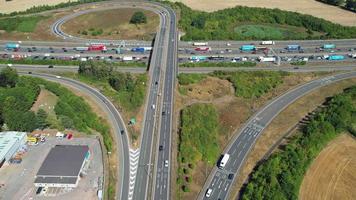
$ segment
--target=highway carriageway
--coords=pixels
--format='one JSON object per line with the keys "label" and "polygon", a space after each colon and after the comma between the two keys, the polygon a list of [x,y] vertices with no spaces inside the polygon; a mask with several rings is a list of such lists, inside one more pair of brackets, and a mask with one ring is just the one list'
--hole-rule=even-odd
{"label": "highway carriageway", "polygon": [[[232,48],[235,47],[239,47],[243,45],[248,45],[250,44],[258,46],[279,47],[285,47],[288,45],[296,44],[302,46],[303,48],[306,47],[321,47],[325,44],[335,44],[337,49],[339,45],[340,46],[345,46],[353,44],[356,45],[356,39],[341,39],[337,40],[291,40],[279,41],[275,41],[275,45],[263,45],[261,44],[262,40],[254,41],[194,41],[197,42],[206,42],[209,44],[206,46],[215,47],[228,47]],[[179,47],[193,47],[194,42],[190,42],[180,41],[179,43]],[[230,43],[230,46],[226,45]]]}
{"label": "highway carriageway", "polygon": [[[282,67],[278,66],[258,67],[198,67],[190,68],[180,67],[177,73],[209,73],[220,70],[223,71],[276,71],[299,72],[329,71],[349,71],[356,70],[356,63],[354,64],[342,64],[330,66],[306,66]],[[30,72],[45,72],[49,73],[58,72],[72,72],[76,73],[78,70],[78,66],[60,66],[56,65],[52,68],[48,68],[48,65],[30,65],[18,64],[14,64],[11,66],[19,71]],[[119,72],[142,73],[147,73],[146,68],[138,67],[115,67],[114,69]],[[8,66],[4,64],[0,64],[0,69]]]}
{"label": "highway carriageway", "polygon": [[120,53],[116,53],[116,48],[109,48],[105,51],[90,51],[82,50],[84,51],[75,50],[74,48],[70,47],[71,48],[65,47],[43,47],[21,46],[19,49],[15,50],[7,50],[4,46],[0,48],[1,53],[27,53],[31,54],[36,53],[44,53],[42,54],[49,53],[54,53],[75,54],[80,54],[82,53],[100,55],[108,55],[106,54],[113,55],[123,55],[121,54],[134,56],[137,55],[144,56],[148,56],[150,53],[150,51],[140,52],[134,52],[129,48],[120,48]]}
{"label": "highway carriageway", "polygon": [[[356,71],[338,74],[311,81],[307,83],[290,90],[287,92],[271,101],[251,117],[245,124],[236,134],[224,151],[224,154],[228,153],[231,156],[224,169],[214,167],[207,180],[198,198],[199,199],[219,199],[224,200],[228,198],[230,193],[231,187],[233,183],[250,151],[259,137],[263,132],[264,130],[281,111],[301,97],[318,88],[342,80],[356,77]],[[212,191],[210,198],[205,197],[205,193],[209,187]],[[229,174],[236,174],[232,179],[227,178]]]}

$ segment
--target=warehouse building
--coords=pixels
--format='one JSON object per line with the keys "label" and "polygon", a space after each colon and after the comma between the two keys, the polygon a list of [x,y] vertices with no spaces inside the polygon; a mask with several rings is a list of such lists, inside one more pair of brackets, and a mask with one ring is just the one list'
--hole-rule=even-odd
{"label": "warehouse building", "polygon": [[5,132],[0,132],[0,168],[14,156],[18,150],[26,144],[27,138],[27,134],[24,132],[20,132],[9,131]]}
{"label": "warehouse building", "polygon": [[62,187],[73,188],[77,187],[80,178],[80,174],[84,166],[88,160],[90,156],[89,147],[86,145],[57,145],[51,149],[41,166],[36,176],[34,183],[36,187]]}

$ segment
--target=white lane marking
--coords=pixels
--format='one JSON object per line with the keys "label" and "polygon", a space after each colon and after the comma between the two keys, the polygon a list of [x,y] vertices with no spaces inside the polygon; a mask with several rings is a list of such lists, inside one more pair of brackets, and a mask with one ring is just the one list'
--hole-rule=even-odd
{"label": "white lane marking", "polygon": [[128,199],[131,200],[132,200],[133,196],[133,195],[135,184],[136,177],[138,165],[139,157],[140,152],[139,149],[137,149],[135,150],[130,148],[129,151],[130,168],[129,185],[129,190]]}

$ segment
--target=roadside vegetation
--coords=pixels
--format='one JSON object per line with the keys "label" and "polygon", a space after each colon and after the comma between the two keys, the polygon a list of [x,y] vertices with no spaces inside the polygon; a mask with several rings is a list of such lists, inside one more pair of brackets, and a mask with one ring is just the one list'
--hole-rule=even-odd
{"label": "roadside vegetation", "polygon": [[[55,59],[37,60],[29,58],[17,60],[9,59],[0,59],[0,64],[26,64],[33,65],[31,64],[40,65],[54,65],[73,66],[79,66],[82,62],[83,61],[73,60],[61,60]],[[113,62],[109,65],[111,65],[115,67],[145,67],[148,65],[147,64],[143,62],[139,62],[133,61],[135,62]],[[109,63],[105,61],[91,61],[93,62],[107,64]]]}
{"label": "roadside vegetation", "polygon": [[191,63],[188,62],[184,63],[180,63],[179,66],[182,67],[252,67],[256,66],[256,62],[234,62],[236,63],[228,62],[199,62]]}
{"label": "roadside vegetation", "polygon": [[108,63],[100,63],[94,62],[88,61],[90,62],[82,62],[79,66],[78,72],[80,76],[80,79],[90,83],[96,84],[104,90],[104,94],[108,94],[108,96],[112,97],[118,102],[120,106],[127,111],[132,112],[136,111],[143,105],[145,97],[147,78],[146,74],[133,75],[129,73],[123,73],[114,71],[114,67]]}
{"label": "roadside vegetation", "polygon": [[338,6],[352,11],[356,11],[356,1],[354,0],[318,0],[321,2],[332,5]]}
{"label": "roadside vegetation", "polygon": [[201,81],[202,80],[208,76],[204,74],[188,74],[182,73],[178,75],[178,81],[180,85],[185,85],[197,83]]}
{"label": "roadside vegetation", "polygon": [[134,13],[131,18],[130,21],[131,24],[138,24],[147,23],[147,19],[146,15],[142,12],[140,11],[138,11]]}
{"label": "roadside vegetation", "polygon": [[235,89],[235,94],[237,97],[250,98],[257,98],[268,92],[272,89],[283,83],[283,77],[289,74],[286,72],[261,71],[247,72],[232,72],[216,71],[209,75],[217,77],[221,79],[225,79],[231,82]]}
{"label": "roadside vegetation", "polygon": [[298,66],[302,65],[306,65],[307,62],[305,61],[296,61],[289,63],[292,65],[300,65]]}
{"label": "roadside vegetation", "polygon": [[[47,128],[54,128],[59,130],[72,129],[91,134],[93,130],[101,133],[104,139],[104,144],[108,151],[111,151],[112,147],[112,139],[109,133],[109,127],[99,118],[92,112],[88,104],[81,98],[76,96],[67,89],[58,84],[46,81],[41,79],[29,77],[19,77],[14,69],[7,67],[0,72],[0,121],[2,125],[6,124],[7,129],[12,130],[23,131],[30,132],[38,128],[42,129]],[[30,111],[30,109],[37,98],[41,89],[41,86],[58,96],[58,101],[54,109],[56,117],[48,117],[48,113],[41,109],[36,112]]]}
{"label": "roadside vegetation", "polygon": [[181,124],[179,136],[178,170],[178,176],[177,183],[180,189],[179,192],[190,192],[189,185],[192,181],[192,177],[191,174],[195,167],[197,162],[202,161],[207,163],[211,166],[215,164],[215,161],[219,154],[220,150],[217,142],[218,138],[218,113],[212,104],[194,104],[183,109],[181,113]]}
{"label": "roadside vegetation", "polygon": [[185,34],[181,39],[186,41],[197,40],[263,40],[267,39],[282,40],[309,39],[330,39],[353,38],[356,33],[356,27],[349,27],[343,26],[318,18],[308,15],[300,14],[293,12],[284,11],[277,9],[256,8],[244,7],[238,6],[234,8],[230,8],[209,13],[208,12],[196,11],[191,9],[180,2],[168,3],[178,11],[180,17],[179,26]]}
{"label": "roadside vegetation", "polygon": [[20,32],[33,32],[36,27],[36,26],[39,21],[48,18],[45,16],[25,16],[23,17],[16,17],[0,18],[0,30],[4,30],[7,32],[15,32],[13,31]]}
{"label": "roadside vegetation", "polygon": [[305,173],[312,162],[323,148],[332,140],[342,133],[347,131],[356,137],[356,119],[354,116],[356,109],[355,105],[356,99],[356,86],[353,86],[342,93],[333,97],[327,102],[327,106],[319,111],[302,130],[300,134],[295,135],[289,139],[288,143],[276,152],[266,161],[259,165],[251,175],[248,183],[242,191],[242,199],[298,199],[299,189]]}

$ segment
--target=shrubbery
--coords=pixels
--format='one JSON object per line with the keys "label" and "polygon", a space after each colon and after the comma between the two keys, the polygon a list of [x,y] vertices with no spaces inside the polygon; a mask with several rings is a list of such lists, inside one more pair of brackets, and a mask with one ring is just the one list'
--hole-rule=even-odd
{"label": "shrubbery", "polygon": [[147,23],[147,18],[143,12],[139,11],[138,11],[134,13],[131,18],[130,21],[131,24],[138,24]]}
{"label": "shrubbery", "polygon": [[206,75],[202,74],[186,74],[182,73],[178,75],[178,81],[180,85],[185,85],[197,83],[201,81],[202,80],[207,77]]}
{"label": "shrubbery", "polygon": [[33,32],[38,22],[47,17],[41,16],[27,16],[25,17],[14,17],[4,18],[0,18],[0,30],[4,30],[7,32],[17,31],[20,32]]}
{"label": "shrubbery", "polygon": [[356,86],[344,91],[344,93],[337,95],[329,101],[329,105],[316,115],[304,128],[301,135],[297,135],[289,140],[288,144],[281,150],[272,155],[267,161],[263,163],[252,173],[251,178],[242,193],[242,200],[280,199],[298,199],[299,188],[305,173],[311,163],[325,146],[342,132],[348,130],[355,135],[356,120],[355,116],[356,110],[355,104],[356,100]]}
{"label": "shrubbery", "polygon": [[230,81],[233,85],[235,89],[235,95],[240,97],[249,98],[253,98],[253,97],[257,98],[261,96],[277,86],[283,82],[283,77],[289,73],[283,72],[262,71],[246,72],[229,72],[217,71],[210,74],[213,76]]}
{"label": "shrubbery", "polygon": [[180,2],[169,3],[173,7],[180,12],[179,16],[180,16],[179,26],[186,34],[181,38],[186,41],[193,40],[258,40],[271,39],[269,38],[262,38],[255,36],[245,36],[233,30],[241,24],[250,24],[279,25],[277,26],[283,25],[304,28],[307,35],[298,33],[281,35],[280,38],[273,38],[283,40],[292,39],[326,39],[333,38],[337,39],[344,38],[353,38],[356,34],[356,27],[346,27],[318,18],[308,15],[301,14],[293,12],[284,11],[277,9],[253,8],[237,6],[238,7],[221,10],[210,13],[198,11],[194,11]]}

